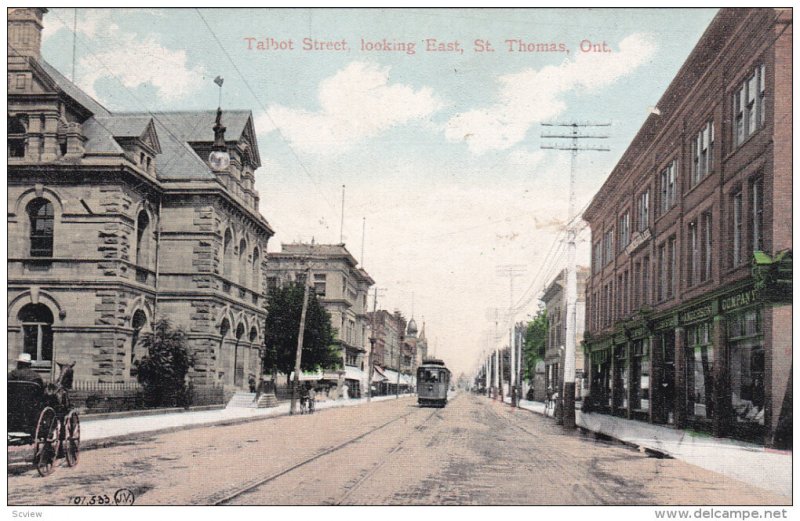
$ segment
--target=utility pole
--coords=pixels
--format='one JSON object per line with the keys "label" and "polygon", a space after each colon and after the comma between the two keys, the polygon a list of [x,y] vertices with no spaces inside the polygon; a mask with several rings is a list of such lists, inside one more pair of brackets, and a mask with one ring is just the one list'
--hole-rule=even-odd
{"label": "utility pole", "polygon": [[344,244],[343,237],[344,214],[345,196],[345,191],[346,185],[342,185],[342,205],[341,209],[340,232],[340,244]]}
{"label": "utility pole", "polygon": [[566,127],[571,129],[571,133],[559,134],[542,134],[541,138],[554,139],[570,139],[569,144],[541,145],[541,149],[550,149],[570,151],[571,155],[568,214],[567,219],[567,236],[568,240],[567,259],[567,286],[566,291],[567,305],[564,372],[562,402],[562,415],[564,428],[575,429],[575,388],[576,328],[576,314],[577,286],[575,262],[575,258],[577,227],[574,214],[575,208],[575,184],[577,160],[578,153],[582,151],[610,151],[608,147],[578,146],[579,139],[608,139],[609,135],[587,135],[579,133],[581,129],[592,127],[609,127],[611,123],[585,123],[571,122],[569,123],[548,123],[542,125],[549,127]]}
{"label": "utility pole", "polygon": [[515,368],[516,364],[516,350],[515,346],[513,313],[514,303],[513,298],[514,278],[522,275],[526,270],[525,265],[504,265],[495,267],[499,276],[508,276],[509,280],[509,307],[508,311],[509,329],[509,351],[510,357],[509,392],[511,396],[512,406],[516,406],[518,381],[516,381],[516,372]]}
{"label": "utility pole", "polygon": [[301,368],[302,352],[305,325],[310,288],[310,268],[306,268],[306,276],[303,301],[301,310],[301,314],[296,355],[290,412],[292,415],[296,413],[297,402],[297,398],[299,387],[299,376]]}
{"label": "utility pole", "polygon": [[378,291],[384,291],[384,288],[374,288],[373,305],[373,311],[371,319],[371,334],[369,339],[371,350],[370,348],[368,371],[368,380],[367,387],[368,385],[367,401],[370,402],[372,397],[372,380],[374,372],[374,363],[375,345],[377,340],[375,328],[375,322],[377,307]]}

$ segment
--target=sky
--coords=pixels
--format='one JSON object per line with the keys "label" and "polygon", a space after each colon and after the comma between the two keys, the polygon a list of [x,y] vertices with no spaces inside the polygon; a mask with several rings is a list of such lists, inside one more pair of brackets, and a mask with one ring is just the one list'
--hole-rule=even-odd
{"label": "sky", "polygon": [[[612,125],[586,129],[587,134],[608,136],[581,144],[608,147],[610,151],[579,153],[575,181],[576,211],[584,208],[598,190],[714,16],[714,9],[365,9],[115,9],[52,9],[44,19],[43,57],[70,78],[74,67],[76,83],[112,111],[207,110],[217,107],[221,96],[213,78],[223,76],[222,108],[252,110],[262,164],[255,174],[261,212],[277,232],[270,242],[270,252],[289,242],[345,243],[382,290],[378,308],[401,311],[425,326],[430,348],[457,373],[472,374],[487,351],[506,343],[509,320],[524,321],[537,312],[541,291],[565,265],[564,225],[567,220],[570,167],[569,152],[541,149],[542,144],[568,144],[540,135],[559,131],[541,123],[586,122]],[[589,265],[589,229],[579,235],[577,264]],[[510,266],[518,276],[503,275]]]}

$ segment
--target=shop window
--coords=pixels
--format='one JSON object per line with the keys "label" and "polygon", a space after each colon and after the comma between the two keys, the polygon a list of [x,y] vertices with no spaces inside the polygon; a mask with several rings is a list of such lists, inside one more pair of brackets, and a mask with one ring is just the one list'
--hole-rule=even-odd
{"label": "shop window", "polygon": [[714,412],[713,391],[714,387],[713,374],[713,349],[710,338],[710,324],[708,322],[686,327],[687,341],[687,397],[689,414],[699,419],[709,419],[713,417]]}
{"label": "shop window", "polygon": [[612,407],[611,368],[611,363],[610,350],[602,350],[592,353],[592,360],[593,366],[591,388],[591,394],[596,397],[596,403],[605,407]]}
{"label": "shop window", "polygon": [[765,364],[761,315],[760,310],[752,309],[731,315],[728,320],[728,327],[730,359],[731,403],[738,424],[745,424],[764,425],[765,381]]}
{"label": "shop window", "polygon": [[30,257],[53,257],[54,206],[47,200],[42,198],[37,198],[30,202],[26,208],[30,224]]}
{"label": "shop window", "polygon": [[622,409],[626,409],[628,405],[629,377],[629,370],[625,345],[619,345],[614,350],[615,364],[614,373],[614,399],[613,403],[615,408]]}
{"label": "shop window", "polygon": [[52,313],[48,307],[42,304],[26,304],[17,315],[22,327],[23,337],[23,352],[30,354],[35,366],[44,367],[49,367],[52,362],[53,346],[53,335],[52,331],[53,317]]}
{"label": "shop window", "polygon": [[648,338],[633,341],[633,352],[631,372],[632,374],[631,382],[632,386],[631,395],[631,405],[633,410],[648,412],[650,404],[650,342]]}

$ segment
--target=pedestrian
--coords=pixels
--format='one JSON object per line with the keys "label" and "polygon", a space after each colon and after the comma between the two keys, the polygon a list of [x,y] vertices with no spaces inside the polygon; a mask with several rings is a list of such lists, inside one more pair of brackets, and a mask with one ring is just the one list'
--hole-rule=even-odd
{"label": "pedestrian", "polygon": [[308,409],[309,413],[313,413],[314,412],[316,397],[316,393],[315,389],[312,385],[308,391]]}
{"label": "pedestrian", "polygon": [[249,391],[251,393],[255,393],[256,391],[256,382],[255,378],[253,374],[250,374],[248,379]]}

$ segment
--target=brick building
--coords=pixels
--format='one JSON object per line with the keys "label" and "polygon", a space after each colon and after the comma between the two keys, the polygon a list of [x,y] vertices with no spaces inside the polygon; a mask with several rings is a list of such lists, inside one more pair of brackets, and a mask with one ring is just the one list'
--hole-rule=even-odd
{"label": "brick building", "polygon": [[22,351],[32,354],[35,369],[52,377],[56,361],[76,361],[76,379],[120,383],[135,378],[138,339],[156,317],[166,317],[186,330],[197,363],[190,375],[200,383],[246,384],[247,374],[259,374],[266,286],[264,282],[267,242],[274,232],[259,211],[254,172],[261,164],[250,111],[225,111],[222,115],[230,167],[214,172],[207,161],[214,140],[215,112],[111,112],[74,85],[41,57],[41,34],[46,8],[9,9],[8,18],[8,298],[8,367]]}
{"label": "brick building", "polygon": [[337,380],[338,386],[347,382],[350,397],[359,397],[366,383],[366,371],[369,331],[370,326],[367,315],[367,297],[369,289],[375,282],[359,265],[343,244],[313,244],[283,244],[280,252],[268,253],[268,286],[272,287],[292,281],[304,280],[308,268],[314,289],[321,304],[331,315],[332,326],[336,331],[336,342],[341,349],[343,373],[339,375],[329,374],[323,375],[325,380]]}
{"label": "brick building", "polygon": [[791,345],[792,75],[792,11],[788,9],[721,9],[700,40],[584,214],[592,230],[592,273],[586,289],[588,308],[584,347],[589,357],[592,403],[607,413],[649,422],[707,430],[715,435],[759,440],[771,446],[791,445]]}
{"label": "brick building", "polygon": [[384,310],[368,313],[370,323],[374,324],[375,349],[373,353],[373,363],[380,374],[386,377],[381,390],[385,392],[393,392],[399,381],[401,388],[407,388],[412,385],[420,353],[424,350],[427,354],[427,342],[425,338],[424,328],[419,338],[415,319],[411,319],[407,322],[404,316],[397,309],[394,313]]}
{"label": "brick building", "polygon": [[[567,314],[566,288],[566,270],[562,270],[550,283],[545,289],[544,293],[540,300],[544,303],[548,321],[548,330],[545,342],[544,369],[544,383],[545,389],[559,390],[563,388],[565,347]],[[585,289],[589,271],[588,267],[580,266],[576,268],[577,293],[576,310],[576,339],[582,338],[584,330],[586,305],[585,298]],[[584,354],[581,349],[576,349],[575,358],[575,369],[576,394],[579,398],[585,385],[585,367]]]}

